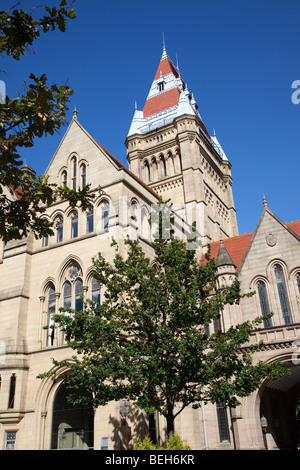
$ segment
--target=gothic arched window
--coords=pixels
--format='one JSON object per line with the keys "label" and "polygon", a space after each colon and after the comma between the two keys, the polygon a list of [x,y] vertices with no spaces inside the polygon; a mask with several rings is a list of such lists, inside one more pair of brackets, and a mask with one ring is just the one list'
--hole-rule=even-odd
{"label": "gothic arched window", "polygon": [[62,186],[65,187],[67,186],[67,172],[64,170],[62,174]]}
{"label": "gothic arched window", "polygon": [[81,279],[77,279],[75,283],[75,311],[78,311],[83,310],[83,283]]}
{"label": "gothic arched window", "polygon": [[77,160],[75,156],[72,159],[72,187],[75,191],[77,187],[77,180],[76,182],[77,172]]}
{"label": "gothic arched window", "polygon": [[57,219],[56,228],[56,240],[57,242],[61,242],[63,239],[63,221],[62,217],[60,217]]}
{"label": "gothic arched window", "polygon": [[86,216],[86,233],[92,233],[94,230],[94,213],[93,208],[90,208],[87,213]]}
{"label": "gothic arched window", "polygon": [[91,298],[92,302],[96,304],[100,304],[100,285],[98,281],[95,277],[93,277],[91,285]]}
{"label": "gothic arched window", "polygon": [[282,313],[285,325],[286,324],[291,324],[292,322],[290,310],[287,293],[286,287],[283,270],[281,266],[276,264],[275,269],[275,274],[278,292],[279,297],[281,306]]}
{"label": "gothic arched window", "polygon": [[[263,281],[259,281],[257,285],[260,302],[262,318],[266,316],[270,313],[267,292],[265,283]],[[268,318],[263,320],[264,326],[266,328],[271,327],[271,322],[270,318]]]}
{"label": "gothic arched window", "polygon": [[109,204],[108,202],[104,202],[102,205],[102,229],[107,229],[109,225]]}
{"label": "gothic arched window", "polygon": [[73,212],[71,216],[71,238],[77,238],[78,236],[78,214],[75,212]]}
{"label": "gothic arched window", "polygon": [[53,315],[55,315],[56,309],[56,301],[55,288],[53,284],[49,284],[47,300],[48,304],[47,308],[48,314],[48,319],[47,340],[47,346],[53,346],[54,341],[54,337],[55,331],[54,326]]}
{"label": "gothic arched window", "polygon": [[299,292],[300,294],[300,272],[297,276],[297,284]]}
{"label": "gothic arched window", "polygon": [[68,280],[64,285],[63,292],[63,308],[66,309],[66,310],[71,308],[72,306],[72,289],[71,284]]}
{"label": "gothic arched window", "polygon": [[82,190],[86,185],[86,166],[87,165],[83,164],[81,166],[81,182]]}

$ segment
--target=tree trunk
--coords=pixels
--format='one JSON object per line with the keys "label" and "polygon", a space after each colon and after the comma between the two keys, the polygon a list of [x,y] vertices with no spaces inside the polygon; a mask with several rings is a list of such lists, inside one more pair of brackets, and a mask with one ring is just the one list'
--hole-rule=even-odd
{"label": "tree trunk", "polygon": [[171,404],[169,407],[168,405],[168,411],[166,415],[167,425],[167,434],[168,440],[173,433],[174,435],[174,421],[173,408]]}

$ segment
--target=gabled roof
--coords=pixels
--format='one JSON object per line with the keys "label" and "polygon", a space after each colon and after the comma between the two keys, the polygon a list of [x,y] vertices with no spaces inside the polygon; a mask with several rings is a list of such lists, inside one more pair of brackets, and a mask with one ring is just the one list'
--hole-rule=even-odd
{"label": "gabled roof", "polygon": [[253,242],[256,233],[259,227],[261,221],[266,211],[270,214],[284,227],[293,235],[300,241],[300,220],[289,222],[291,223],[284,223],[274,214],[266,207],[263,212],[255,232],[251,232],[233,237],[228,238],[221,241],[216,241],[211,243],[210,247],[211,253],[211,257],[217,261],[223,259],[222,254],[222,245],[226,248],[229,258],[227,259],[231,259],[235,266],[238,271],[240,269]]}

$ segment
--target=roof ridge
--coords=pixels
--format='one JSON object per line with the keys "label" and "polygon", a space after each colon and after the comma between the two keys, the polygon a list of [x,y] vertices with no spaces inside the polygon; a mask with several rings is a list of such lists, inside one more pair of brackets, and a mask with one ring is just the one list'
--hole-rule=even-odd
{"label": "roof ridge", "polygon": [[157,193],[149,186],[142,180],[130,170],[121,162],[106,149],[103,145],[98,142],[96,143],[106,152],[108,156],[114,160],[116,164],[127,172],[132,176],[157,197],[159,197]]}

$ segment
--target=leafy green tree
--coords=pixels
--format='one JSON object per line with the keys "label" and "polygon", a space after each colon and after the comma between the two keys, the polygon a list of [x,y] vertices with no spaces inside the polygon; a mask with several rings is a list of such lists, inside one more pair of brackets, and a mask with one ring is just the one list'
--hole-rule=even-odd
{"label": "leafy green tree", "polygon": [[151,440],[149,436],[146,436],[142,441],[138,439],[138,440],[135,441],[134,446],[134,450],[191,450],[191,448],[188,444],[184,444],[181,439],[179,435],[175,434],[174,434],[169,437],[166,447],[157,447]]}
{"label": "leafy green tree", "polygon": [[[69,370],[62,379],[70,390],[69,399],[74,403],[84,403],[92,394],[94,407],[107,404],[110,400],[128,399],[137,407],[150,414],[157,410],[166,418],[168,435],[174,433],[174,419],[186,406],[200,407],[202,402],[223,402],[232,407],[238,406],[240,397],[245,397],[258,388],[264,379],[277,379],[287,370],[283,364],[253,363],[253,353],[261,347],[262,343],[250,346],[248,350],[242,348],[248,340],[253,329],[258,327],[261,320],[250,321],[207,336],[206,325],[213,321],[226,305],[239,303],[242,298],[239,281],[235,280],[231,286],[216,290],[215,280],[216,274],[215,261],[207,254],[205,263],[199,263],[196,250],[187,250],[184,242],[175,238],[165,239],[162,234],[152,242],[153,260],[148,259],[137,241],[125,239],[126,257],[119,254],[117,242],[113,242],[116,250],[113,263],[108,263],[100,252],[93,262],[97,277],[102,286],[103,293],[100,306],[87,301],[82,311],[57,314],[54,318],[58,326],[63,328],[67,343],[76,353],[70,361],[54,362],[55,366],[65,366]],[[55,380],[55,373],[46,372],[39,377],[51,376]]]}
{"label": "leafy green tree", "polygon": [[[84,210],[88,205],[90,199],[88,186],[78,191],[60,187],[54,184],[50,184],[45,176],[24,177],[22,170],[22,148],[29,148],[33,146],[36,138],[55,134],[65,123],[69,100],[73,92],[67,84],[48,84],[46,73],[40,76],[30,75],[28,84],[21,96],[13,97],[2,97],[0,107],[0,237],[5,241],[22,238],[31,231],[39,238],[45,235],[53,233],[52,225],[40,216],[47,207],[58,200],[67,200],[73,208],[78,203]],[[45,6],[45,15],[38,19],[33,16],[37,9],[25,11],[20,8],[7,11],[0,11],[0,57],[8,56],[16,60],[22,59],[36,40],[44,33],[57,29],[63,33],[69,21],[76,17],[74,8],[64,0],[62,0],[58,8]]]}

